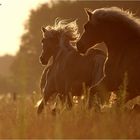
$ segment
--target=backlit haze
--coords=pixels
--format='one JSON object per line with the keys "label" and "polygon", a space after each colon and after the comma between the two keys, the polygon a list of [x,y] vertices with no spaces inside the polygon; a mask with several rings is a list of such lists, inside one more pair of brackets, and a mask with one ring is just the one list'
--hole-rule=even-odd
{"label": "backlit haze", "polygon": [[18,50],[19,50],[20,40],[21,35],[24,33],[24,24],[26,20],[27,20],[30,13],[30,10],[35,8],[41,4],[44,3],[46,3],[50,0],[0,0],[0,37],[0,56],[7,54],[15,55]]}

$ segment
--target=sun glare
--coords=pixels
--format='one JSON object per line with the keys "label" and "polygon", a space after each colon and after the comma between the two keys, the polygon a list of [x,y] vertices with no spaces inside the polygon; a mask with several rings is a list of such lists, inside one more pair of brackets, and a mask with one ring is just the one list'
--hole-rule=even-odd
{"label": "sun glare", "polygon": [[24,1],[20,0],[0,0],[0,37],[0,57],[1,55],[10,54],[15,55],[19,48],[20,42],[20,38],[24,30],[24,24],[26,19],[27,19],[31,9],[35,8],[40,4],[48,2],[50,0],[28,0]]}

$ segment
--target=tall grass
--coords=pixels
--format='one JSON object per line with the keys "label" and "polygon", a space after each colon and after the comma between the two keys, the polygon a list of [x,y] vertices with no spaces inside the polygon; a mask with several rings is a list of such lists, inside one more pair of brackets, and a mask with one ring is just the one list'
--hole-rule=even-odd
{"label": "tall grass", "polygon": [[124,139],[129,138],[140,138],[139,127],[140,129],[140,114],[133,112],[123,112],[115,111],[115,109],[109,107],[103,112],[97,112],[93,109],[89,111],[86,109],[84,101],[79,100],[79,104],[75,104],[72,110],[64,110],[63,112],[59,113],[55,116],[51,114],[50,107],[46,107],[45,111],[39,116],[37,115],[35,105],[39,98],[40,98],[38,94],[24,95],[20,96],[15,100],[13,100],[12,96],[10,97],[6,95],[0,98],[0,139],[20,139],[24,138],[28,139],[32,138],[36,139],[47,138],[61,138],[59,139],[66,138],[78,139],[83,138],[83,139],[92,138],[120,138]]}

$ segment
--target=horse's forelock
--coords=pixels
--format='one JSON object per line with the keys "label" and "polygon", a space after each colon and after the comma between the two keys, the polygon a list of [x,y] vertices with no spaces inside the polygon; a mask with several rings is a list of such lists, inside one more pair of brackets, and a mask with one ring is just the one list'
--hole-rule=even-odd
{"label": "horse's forelock", "polygon": [[46,37],[52,37],[56,35],[56,34],[60,36],[61,37],[63,37],[70,41],[76,42],[79,37],[78,27],[76,21],[78,20],[75,20],[71,22],[68,21],[70,20],[61,20],[57,18],[55,21],[55,24],[52,26],[48,26],[45,28],[46,30],[47,31],[43,32],[43,36]]}
{"label": "horse's forelock", "polygon": [[44,29],[46,29],[44,33],[43,31],[43,37],[48,38],[53,37],[58,33],[52,28],[50,27],[52,26],[48,26]]}

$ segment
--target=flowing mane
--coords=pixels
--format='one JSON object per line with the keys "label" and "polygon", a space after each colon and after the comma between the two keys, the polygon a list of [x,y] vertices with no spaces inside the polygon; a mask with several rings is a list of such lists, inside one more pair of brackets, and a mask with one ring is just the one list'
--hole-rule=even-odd
{"label": "flowing mane", "polygon": [[90,19],[95,21],[93,22],[98,21],[96,22],[100,21],[98,22],[105,22],[103,23],[108,22],[114,23],[116,22],[117,24],[121,24],[127,28],[134,31],[135,33],[139,33],[140,36],[140,19],[134,16],[136,14],[134,14],[128,10],[124,10],[117,7],[111,7],[109,8],[103,8],[97,9],[92,12],[92,19]]}
{"label": "flowing mane", "polygon": [[68,21],[70,20],[61,20],[58,18],[57,17],[53,26],[50,26],[50,25],[46,27],[47,32],[44,34],[44,37],[51,36],[55,35],[57,32],[60,36],[61,37],[62,37],[66,39],[71,42],[75,43],[79,37],[78,27],[76,21],[77,20],[75,20],[71,22]]}

